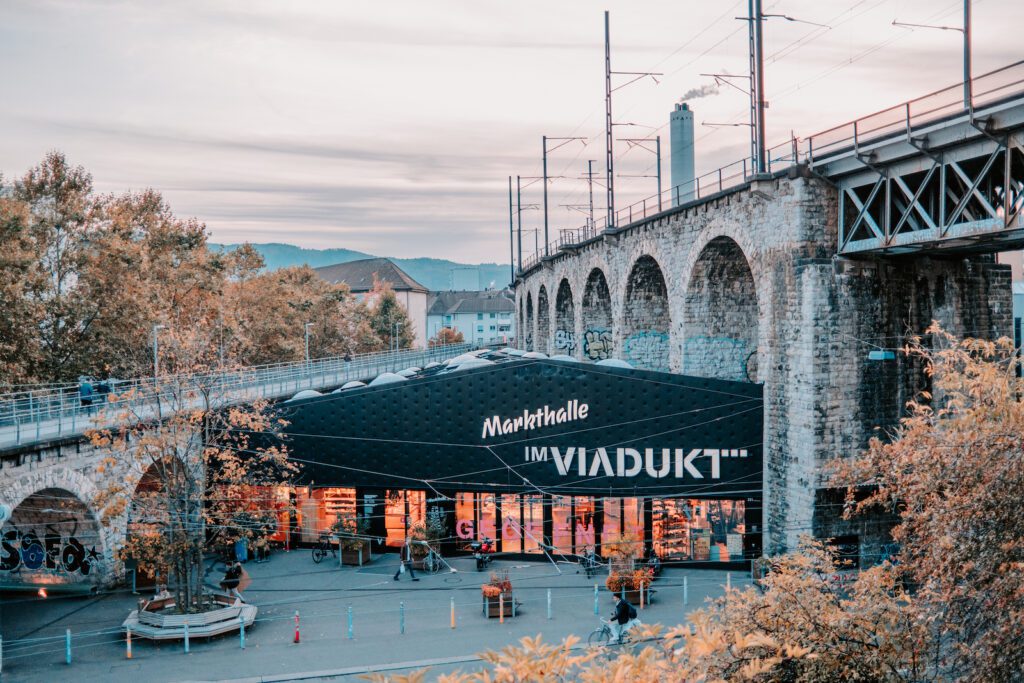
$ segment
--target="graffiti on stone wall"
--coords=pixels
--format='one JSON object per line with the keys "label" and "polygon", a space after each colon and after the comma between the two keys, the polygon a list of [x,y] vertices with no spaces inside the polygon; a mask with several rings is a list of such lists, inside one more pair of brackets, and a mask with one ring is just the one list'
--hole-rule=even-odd
{"label": "graffiti on stone wall", "polygon": [[623,358],[637,367],[655,370],[667,371],[669,367],[669,335],[664,332],[653,330],[642,330],[628,337],[624,343]]}
{"label": "graffiti on stone wall", "polygon": [[572,354],[576,348],[576,340],[573,330],[558,329],[555,333],[554,343],[555,349],[566,354]]}
{"label": "graffiti on stone wall", "polygon": [[29,571],[33,572],[44,571],[56,573],[78,573],[86,577],[100,561],[100,556],[94,546],[88,548],[75,535],[63,536],[49,528],[41,537],[34,531],[22,532],[14,528],[9,528],[0,537],[0,571],[7,572]]}
{"label": "graffiti on stone wall", "polygon": [[750,354],[747,340],[738,338],[698,336],[687,338],[684,343],[684,374],[739,381],[749,381],[747,364]]}
{"label": "graffiti on stone wall", "polygon": [[613,347],[612,330],[604,328],[591,328],[584,331],[583,340],[583,352],[586,359],[593,361],[607,359],[612,357]]}

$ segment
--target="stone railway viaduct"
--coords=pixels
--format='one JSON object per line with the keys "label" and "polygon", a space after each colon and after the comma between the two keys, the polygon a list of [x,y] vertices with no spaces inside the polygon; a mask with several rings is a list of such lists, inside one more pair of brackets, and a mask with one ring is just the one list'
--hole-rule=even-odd
{"label": "stone railway viaduct", "polygon": [[520,273],[515,284],[520,348],[587,359],[622,358],[639,367],[695,375],[764,383],[765,551],[776,552],[794,547],[801,533],[824,537],[858,535],[863,555],[872,555],[884,541],[883,520],[842,522],[837,497],[824,482],[824,465],[833,458],[850,456],[865,447],[878,428],[894,425],[906,400],[925,387],[922,372],[901,359],[869,361],[871,349],[899,347],[908,335],[922,333],[934,319],[954,334],[990,338],[1013,334],[1010,270],[989,255],[865,257],[856,260],[838,257],[837,221],[840,192],[830,181],[813,176],[806,166],[794,166],[784,172],[758,179],[562,249]]}

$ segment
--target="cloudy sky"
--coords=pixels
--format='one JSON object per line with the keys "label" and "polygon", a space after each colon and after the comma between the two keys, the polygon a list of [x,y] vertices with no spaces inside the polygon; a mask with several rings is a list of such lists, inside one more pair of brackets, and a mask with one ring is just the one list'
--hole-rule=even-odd
{"label": "cloudy sky", "polygon": [[[644,79],[615,94],[615,120],[636,125],[617,129],[617,137],[661,135],[668,150],[667,114],[686,91],[709,84],[704,72],[745,73],[747,67],[745,2],[532,0],[392,0],[386,3],[315,0],[0,0],[0,173],[16,177],[53,148],[88,168],[104,193],[157,187],[179,214],[198,216],[216,241],[288,242],[308,247],[345,247],[389,256],[431,256],[468,261],[508,260],[507,177],[540,175],[541,135],[588,137],[590,145],[572,143],[553,153],[548,172],[563,178],[551,182],[551,229],[579,226],[584,217],[563,205],[586,201],[586,182],[579,179],[589,158],[603,164],[603,9],[611,10],[613,70],[665,72],[659,83]],[[829,29],[772,18],[766,25],[768,143],[811,133],[956,82],[962,76],[960,33],[893,27],[892,20],[960,26],[963,3],[940,0],[765,0],[765,11],[828,25]],[[698,172],[708,171],[746,155],[748,128],[700,125],[747,120],[744,94],[727,87],[695,102]],[[975,74],[1024,58],[1018,31],[1024,23],[1024,4],[1016,0],[974,0]],[[617,169],[624,177],[654,174],[654,155],[621,144]],[[654,192],[654,178],[617,179],[619,207]],[[541,226],[540,211],[526,211],[524,229]],[[523,204],[540,202],[539,183],[525,190]]]}

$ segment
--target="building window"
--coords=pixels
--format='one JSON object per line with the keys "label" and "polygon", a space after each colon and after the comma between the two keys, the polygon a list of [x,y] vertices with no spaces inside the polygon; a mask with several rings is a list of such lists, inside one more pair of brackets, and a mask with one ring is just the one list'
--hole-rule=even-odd
{"label": "building window", "polygon": [[477,316],[477,320],[483,320],[483,313],[478,313]]}
{"label": "building window", "polygon": [[478,325],[477,328],[477,332],[483,333],[483,327],[482,325]]}
{"label": "building window", "polygon": [[494,331],[496,330],[496,326],[495,325],[491,325],[489,329],[493,332]]}
{"label": "building window", "polygon": [[496,314],[494,313],[490,313],[489,317],[492,319],[494,319],[496,316]]}

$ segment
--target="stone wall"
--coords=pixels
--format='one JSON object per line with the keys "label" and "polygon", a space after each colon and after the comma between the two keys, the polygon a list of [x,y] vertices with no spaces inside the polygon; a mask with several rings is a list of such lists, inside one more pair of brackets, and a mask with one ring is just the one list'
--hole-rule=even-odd
{"label": "stone wall", "polygon": [[[850,261],[836,258],[837,193],[830,184],[793,168],[789,176],[758,181],[686,209],[669,211],[550,258],[517,281],[516,296],[529,307],[541,288],[580,296],[572,335],[578,342],[573,352],[583,359],[632,356],[636,366],[765,383],[765,549],[772,553],[794,547],[801,533],[883,535],[886,524],[841,522],[832,508],[815,502],[826,488],[825,463],[863,450],[869,438],[898,419],[901,404],[923,386],[922,370],[902,360],[877,362],[867,360],[872,348],[897,348],[909,333],[921,333],[935,317],[956,334],[992,337],[1012,333],[1009,269],[984,256],[938,259],[921,256]],[[568,314],[556,304],[556,324],[550,335],[566,340]],[[862,548],[880,548],[885,539],[864,539]]]}

